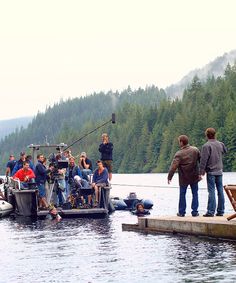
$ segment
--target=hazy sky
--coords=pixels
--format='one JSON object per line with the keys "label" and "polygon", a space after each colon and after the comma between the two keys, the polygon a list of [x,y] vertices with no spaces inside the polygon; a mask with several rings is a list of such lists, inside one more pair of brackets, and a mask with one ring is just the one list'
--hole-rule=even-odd
{"label": "hazy sky", "polygon": [[178,81],[192,69],[199,68],[213,60],[217,57],[236,48],[236,23],[235,16],[236,0],[101,0],[61,0],[0,0],[0,84],[1,104],[0,119],[4,119],[32,115],[36,115],[38,111],[44,111],[47,105],[52,105],[60,100],[93,93],[95,91],[121,90],[130,85],[132,89],[154,84],[159,87],[165,87]]}

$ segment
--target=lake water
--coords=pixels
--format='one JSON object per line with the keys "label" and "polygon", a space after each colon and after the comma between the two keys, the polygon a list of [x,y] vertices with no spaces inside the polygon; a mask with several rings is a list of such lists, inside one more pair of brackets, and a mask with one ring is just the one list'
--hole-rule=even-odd
{"label": "lake water", "polygon": [[[235,282],[236,272],[236,242],[188,236],[162,234],[154,235],[146,235],[142,233],[122,231],[121,223],[137,223],[137,217],[126,211],[116,211],[104,219],[64,219],[59,223],[49,220],[42,220],[32,223],[30,219],[19,218],[14,220],[9,218],[0,219],[0,266],[1,270],[0,277],[0,283],[17,282],[115,282],[121,283],[126,282],[222,282]],[[177,211],[178,199],[178,180],[175,174],[171,185],[167,186],[167,174],[139,174],[135,175],[113,174],[111,195],[125,198],[129,192],[136,192],[139,198],[153,199],[154,205],[150,215],[175,215]],[[206,213],[207,197],[206,183],[204,179],[200,184],[199,198],[200,202],[200,214]],[[224,184],[231,184],[236,183],[236,173],[224,173]],[[226,213],[233,213],[231,206],[226,195]],[[191,191],[187,193],[188,203],[187,214],[190,214]]]}

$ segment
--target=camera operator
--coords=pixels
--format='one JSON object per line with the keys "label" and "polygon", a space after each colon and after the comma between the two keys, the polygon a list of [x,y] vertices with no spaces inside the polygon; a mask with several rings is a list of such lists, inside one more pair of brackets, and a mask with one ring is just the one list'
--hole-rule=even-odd
{"label": "camera operator", "polygon": [[48,173],[52,172],[53,168],[54,167],[50,166],[48,167],[50,168],[46,169],[45,162],[46,161],[44,156],[42,155],[44,154],[38,154],[37,157],[38,163],[36,164],[35,171],[36,178],[35,179],[39,192],[39,207],[40,209],[44,208],[48,208],[48,204],[46,199],[46,195],[45,184],[47,177]]}
{"label": "camera operator", "polygon": [[81,177],[82,179],[82,174],[80,168],[75,164],[75,160],[74,157],[70,157],[69,160],[69,165],[67,170],[68,182],[68,196],[70,195],[71,191],[75,184],[74,183],[74,177],[77,175]]}
{"label": "camera operator", "polygon": [[87,180],[88,181],[89,181],[89,177],[88,176],[93,173],[92,172],[93,168],[92,169],[92,164],[91,160],[87,158],[86,152],[82,152],[80,156],[79,162],[79,166],[81,170],[83,178]]}
{"label": "camera operator", "polygon": [[59,153],[57,156],[56,154],[55,160],[53,156],[50,161],[51,161],[50,166],[52,169],[51,173],[49,174],[49,178],[50,178],[49,182],[56,184],[57,203],[55,204],[58,206],[62,206],[63,204],[66,200],[65,193],[65,189],[66,185],[65,180],[66,168],[58,168],[58,162],[61,158],[61,156]]}

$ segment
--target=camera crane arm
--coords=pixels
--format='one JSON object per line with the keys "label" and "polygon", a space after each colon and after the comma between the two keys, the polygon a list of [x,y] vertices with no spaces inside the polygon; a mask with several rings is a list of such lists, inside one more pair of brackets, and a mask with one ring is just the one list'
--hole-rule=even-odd
{"label": "camera crane arm", "polygon": [[72,146],[76,143],[80,141],[84,138],[90,134],[94,132],[100,128],[104,126],[110,122],[115,123],[115,113],[112,113],[112,118],[108,121],[97,127],[91,131],[87,133],[78,139],[68,146],[68,145],[63,143],[57,144],[51,144],[47,143],[43,145],[35,144],[31,144],[27,147],[32,149],[33,160],[34,166],[37,162],[37,151],[41,148],[52,148],[60,151],[61,154],[63,152]]}
{"label": "camera crane arm", "polygon": [[100,128],[111,122],[114,124],[116,122],[115,119],[115,113],[112,113],[112,118],[106,122],[96,128],[89,132],[84,135],[78,139],[76,140],[71,144],[62,150],[65,151],[76,143],[80,141],[86,137]]}

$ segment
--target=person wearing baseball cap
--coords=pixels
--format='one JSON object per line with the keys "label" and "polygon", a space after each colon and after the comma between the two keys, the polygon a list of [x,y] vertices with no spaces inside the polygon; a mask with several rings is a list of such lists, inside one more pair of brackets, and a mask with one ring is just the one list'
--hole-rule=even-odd
{"label": "person wearing baseball cap", "polygon": [[88,157],[87,159],[87,155],[86,152],[81,152],[79,162],[79,166],[81,170],[82,174],[82,176],[85,180],[89,181],[89,175],[92,174],[93,167],[92,166],[92,162]]}
{"label": "person wearing baseball cap", "polygon": [[[19,169],[23,168],[23,164],[26,160],[26,154],[23,150],[21,153],[20,151],[20,158],[16,163],[14,167],[12,173],[12,177]],[[34,167],[33,163],[30,161],[29,160],[29,165],[32,170],[34,171],[35,168]]]}

